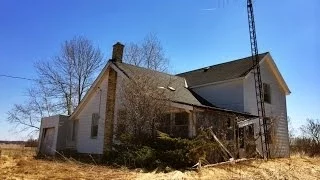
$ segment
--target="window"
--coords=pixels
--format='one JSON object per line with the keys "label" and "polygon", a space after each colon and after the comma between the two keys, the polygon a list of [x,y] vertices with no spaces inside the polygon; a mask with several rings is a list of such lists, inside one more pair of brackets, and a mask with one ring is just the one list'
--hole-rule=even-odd
{"label": "window", "polygon": [[250,140],[254,140],[255,139],[254,136],[254,128],[253,124],[251,124],[246,127],[246,131],[247,139]]}
{"label": "window", "polygon": [[229,116],[226,121],[226,127],[228,128],[232,128],[232,120]]}
{"label": "window", "polygon": [[265,83],[263,83],[263,89],[264,97],[263,95],[264,99],[264,102],[269,103],[270,105],[271,101],[271,94],[270,85]]}
{"label": "window", "polygon": [[98,122],[100,117],[98,113],[93,113],[92,116],[91,131],[91,138],[96,138],[98,134]]}
{"label": "window", "polygon": [[189,134],[189,128],[188,130],[189,120],[189,114],[186,112],[179,112],[174,114],[174,121],[171,128],[171,132],[174,137],[176,137],[187,138]]}
{"label": "window", "polygon": [[176,113],[175,116],[175,125],[188,125],[188,118],[189,120],[188,116],[189,114],[185,112],[180,112],[182,113]]}
{"label": "window", "polygon": [[72,141],[75,141],[77,136],[78,126],[78,119],[74,120],[73,119],[72,133]]}

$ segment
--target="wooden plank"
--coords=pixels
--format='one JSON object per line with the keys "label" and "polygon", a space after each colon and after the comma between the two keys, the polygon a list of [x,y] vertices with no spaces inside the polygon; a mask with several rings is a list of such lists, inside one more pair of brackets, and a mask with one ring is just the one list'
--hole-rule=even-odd
{"label": "wooden plank", "polygon": [[210,132],[213,137],[218,143],[222,148],[223,149],[225,150],[230,157],[234,159],[233,155],[229,152],[227,148],[223,145],[213,132],[212,129],[209,129]]}
{"label": "wooden plank", "polygon": [[208,167],[212,167],[216,166],[229,164],[233,164],[244,161],[253,160],[256,158],[249,158],[251,159],[243,158],[241,159],[240,159],[229,161],[219,163],[213,164],[209,164],[201,167],[206,167],[204,168]]}

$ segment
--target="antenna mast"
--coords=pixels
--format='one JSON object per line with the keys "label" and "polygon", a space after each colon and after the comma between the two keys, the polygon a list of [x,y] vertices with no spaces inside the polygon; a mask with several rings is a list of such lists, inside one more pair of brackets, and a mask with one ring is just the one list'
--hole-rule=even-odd
{"label": "antenna mast", "polygon": [[[259,119],[259,136],[261,141],[261,145],[263,156],[267,160],[270,156],[268,138],[266,134],[267,130],[267,125],[265,121],[265,110],[263,94],[262,82],[261,78],[260,67],[259,62],[260,62],[257,43],[256,32],[255,27],[255,23],[253,9],[252,0],[247,0],[247,7],[248,17],[249,29],[251,48],[252,60],[253,64],[252,68],[254,73],[255,88],[257,104],[257,107]],[[262,133],[262,129],[263,127],[263,131]],[[264,141],[263,139],[264,136]]]}

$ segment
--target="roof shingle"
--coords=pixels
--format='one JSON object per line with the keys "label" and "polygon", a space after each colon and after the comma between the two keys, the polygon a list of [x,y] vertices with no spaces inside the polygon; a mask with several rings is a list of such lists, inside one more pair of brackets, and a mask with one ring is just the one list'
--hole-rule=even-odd
{"label": "roof shingle", "polygon": [[[170,97],[171,101],[176,102],[185,103],[187,104],[200,106],[203,105],[200,101],[203,101],[197,99],[185,86],[185,79],[182,77],[171,75],[164,73],[132,65],[124,63],[114,62],[115,65],[129,77],[134,79],[135,77],[142,76],[147,77],[149,82],[155,82],[156,86],[166,88],[164,96]],[[169,86],[174,88],[174,90],[172,90],[168,89],[168,85]]]}
{"label": "roof shingle", "polygon": [[[216,82],[223,81],[231,79],[234,79],[246,76],[250,71],[252,67],[252,61],[251,56],[244,58],[215,65],[210,66],[205,68],[198,69],[187,72],[182,73],[176,75],[178,76],[186,78],[189,87],[201,85]],[[267,52],[265,53],[259,54],[259,59],[261,60],[269,53]]]}

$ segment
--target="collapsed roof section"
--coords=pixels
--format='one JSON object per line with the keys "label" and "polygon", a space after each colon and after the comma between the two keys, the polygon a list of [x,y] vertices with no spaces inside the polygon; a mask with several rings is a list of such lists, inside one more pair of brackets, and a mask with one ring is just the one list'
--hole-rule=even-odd
{"label": "collapsed roof section", "polygon": [[215,110],[226,111],[232,113],[241,114],[250,117],[257,117],[247,113],[239,112],[223,108],[220,108],[212,104],[196,93],[187,87],[186,88],[185,78],[156,71],[145,68],[132,65],[120,62],[112,62],[117,68],[123,72],[126,76],[134,81],[140,82],[136,80],[142,77],[147,78],[150,86],[155,86],[152,88],[159,88],[164,89],[164,96],[170,97],[170,101],[187,105],[195,106],[199,108],[213,109]]}

